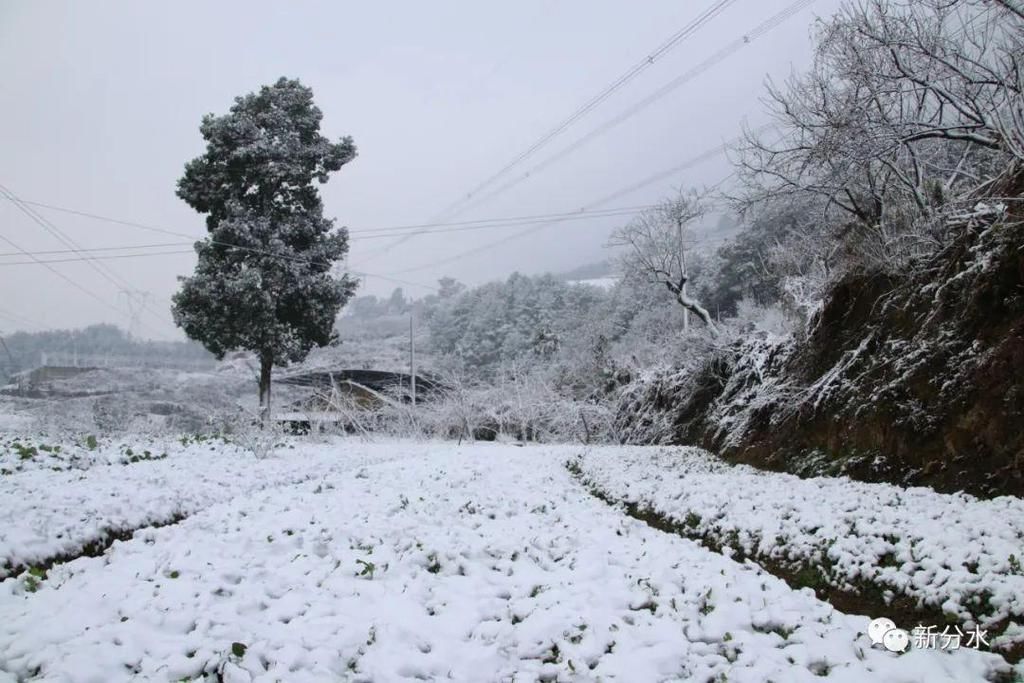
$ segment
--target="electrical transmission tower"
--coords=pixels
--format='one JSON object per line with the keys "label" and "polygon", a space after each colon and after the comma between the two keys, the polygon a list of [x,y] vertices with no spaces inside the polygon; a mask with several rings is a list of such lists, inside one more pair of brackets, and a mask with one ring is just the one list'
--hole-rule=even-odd
{"label": "electrical transmission tower", "polygon": [[148,291],[124,289],[120,291],[120,295],[124,297],[128,314],[128,333],[131,339],[138,339],[141,325],[141,314],[145,309],[152,295]]}

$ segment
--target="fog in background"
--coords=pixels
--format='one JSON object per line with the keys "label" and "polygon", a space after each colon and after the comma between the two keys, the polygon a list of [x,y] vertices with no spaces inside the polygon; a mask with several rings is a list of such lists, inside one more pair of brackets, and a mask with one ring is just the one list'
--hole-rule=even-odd
{"label": "fog in background", "polygon": [[[734,138],[743,126],[766,122],[759,102],[766,77],[783,79],[809,62],[814,17],[831,13],[837,3],[820,0],[635,115],[507,191],[456,215],[442,211],[501,168],[713,3],[526,0],[514,3],[247,3],[0,2],[0,60],[6,67],[0,86],[0,183],[19,198],[202,237],[204,221],[173,194],[185,163],[205,149],[197,127],[204,113],[225,114],[234,98],[287,75],[312,86],[327,136],[352,135],[360,155],[321,187],[327,215],[353,230],[349,267],[364,274],[360,293],[386,294],[397,286],[421,296],[445,274],[472,285],[518,272],[563,271],[608,257],[607,236],[623,217],[567,221],[494,245],[524,227],[421,234],[384,252],[393,239],[369,239],[358,232],[383,227],[574,211],[660,171],[676,166]],[[168,299],[196,262],[191,252],[104,260],[113,277],[79,261],[50,264],[64,279],[0,243],[0,330],[78,327],[102,321],[127,326],[129,306],[123,283],[148,297],[139,332],[146,338],[184,338],[171,321]],[[736,2],[495,184],[510,180],[636,104],[790,4],[784,0]],[[36,206],[39,214],[85,249],[168,243],[164,251],[189,249],[188,239]],[[600,207],[649,205],[679,186],[716,185],[731,171],[725,154]],[[0,199],[0,235],[33,253],[68,249],[7,199]]]}

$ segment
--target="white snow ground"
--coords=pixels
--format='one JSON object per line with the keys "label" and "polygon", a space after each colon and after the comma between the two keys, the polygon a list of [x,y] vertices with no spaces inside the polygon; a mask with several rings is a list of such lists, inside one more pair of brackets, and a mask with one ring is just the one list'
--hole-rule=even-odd
{"label": "white snow ground", "polygon": [[[10,575],[11,569],[45,563],[51,557],[76,554],[84,547],[125,530],[163,524],[218,503],[268,488],[285,486],[387,457],[386,453],[378,450],[372,457],[356,454],[341,460],[336,453],[315,444],[291,443],[292,447],[280,450],[289,456],[257,459],[249,452],[216,439],[183,443],[173,440],[140,439],[102,442],[95,449],[64,443],[58,453],[39,449],[53,446],[45,441],[21,439],[22,445],[34,447],[38,454],[23,460],[10,448],[0,456],[0,472],[23,466],[0,479],[0,570],[0,579]],[[0,447],[12,442],[0,438]]]}
{"label": "white snow ground", "polygon": [[[1007,496],[985,501],[965,494],[947,495],[925,488],[856,482],[844,477],[800,477],[727,464],[696,448],[635,448],[618,450],[598,449],[579,460],[583,478],[615,499],[641,505],[696,532],[734,541],[745,553],[789,562],[800,560],[827,567],[836,586],[848,589],[866,581],[940,609],[959,624],[973,624],[975,615],[986,628],[1024,614],[1024,499]],[[1009,642],[1024,640],[1023,622],[1010,630]],[[970,599],[984,595],[986,616]]]}
{"label": "white snow ground", "polygon": [[[819,681],[980,681],[1006,665],[996,656],[972,650],[945,652],[914,649],[900,656],[873,647],[865,634],[869,617],[843,615],[805,591],[795,591],[751,564],[739,564],[686,540],[651,529],[589,495],[562,466],[579,448],[362,442],[351,440],[324,446],[309,445],[241,468],[230,449],[170,455],[166,460],[94,467],[78,474],[81,500],[95,520],[133,507],[152,508],[165,489],[187,497],[191,480],[220,491],[205,495],[182,523],[138,532],[131,540],[115,543],[104,556],[57,564],[33,592],[25,575],[0,582],[0,680],[41,681],[193,680],[221,674],[226,681],[386,681],[442,679],[460,681]],[[79,511],[69,505],[67,472],[16,473],[0,479],[5,494],[22,480],[40,516],[22,520],[29,508],[0,507],[3,527],[27,534],[49,514],[48,527],[76,528]],[[111,496],[121,501],[117,510],[100,503]],[[133,472],[154,469],[151,479]]]}

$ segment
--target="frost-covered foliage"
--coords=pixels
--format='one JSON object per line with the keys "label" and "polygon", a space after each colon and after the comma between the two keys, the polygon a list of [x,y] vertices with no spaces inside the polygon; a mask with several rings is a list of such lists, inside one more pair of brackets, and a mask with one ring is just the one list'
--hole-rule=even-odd
{"label": "frost-covered foliage", "polygon": [[365,400],[337,392],[320,397],[319,403],[327,407],[332,415],[341,417],[340,422],[318,424],[316,412],[306,414],[310,425],[329,431],[333,428],[366,436],[381,434],[402,437],[454,439],[469,441],[516,440],[520,441],[602,443],[613,441],[613,412],[608,401],[579,399],[556,387],[546,366],[532,367],[527,363],[513,362],[499,368],[493,376],[483,381],[465,372],[459,364],[454,363],[433,377],[442,387],[413,406],[403,392],[379,396],[377,401],[369,405]]}
{"label": "frost-covered foliage", "polygon": [[777,384],[767,369],[777,362],[778,351],[790,345],[788,326],[778,309],[762,309],[752,304],[744,304],[749,320],[733,319],[724,328],[727,334],[716,344],[701,347],[684,362],[652,369],[622,389],[617,396],[615,430],[623,442],[640,444],[711,443],[721,447],[745,435],[748,420],[762,402],[784,401],[787,389],[785,382]]}
{"label": "frost-covered foliage", "polygon": [[599,288],[569,284],[549,275],[534,277],[513,274],[507,281],[489,283],[443,300],[428,318],[431,347],[440,355],[452,355],[462,360],[466,367],[484,375],[493,375],[503,362],[523,358],[546,359],[555,355],[568,337],[574,334],[579,324],[593,314],[605,295]]}
{"label": "frost-covered foliage", "polygon": [[240,211],[222,221],[210,233],[210,239],[197,243],[198,262],[195,274],[183,281],[182,289],[174,298],[176,322],[191,336],[200,340],[220,358],[230,350],[247,349],[282,365],[303,359],[313,346],[329,344],[336,314],[354,289],[354,283],[346,277],[334,278],[331,274],[332,262],[347,252],[347,240],[343,233],[331,231],[331,222],[321,218],[301,217],[273,218],[236,208]]}
{"label": "frost-covered foliage", "polygon": [[1024,488],[1024,472],[1020,467],[1022,405],[1020,375],[1012,371],[1021,355],[1020,327],[1024,309],[1021,288],[1020,220],[979,208],[953,244],[901,278],[882,271],[854,271],[827,288],[827,299],[812,317],[806,329],[786,339],[741,333],[735,342],[704,357],[702,364],[665,370],[627,388],[619,414],[619,432],[632,442],[697,443],[733,459],[801,473],[846,473],[860,478],[930,485],[946,491],[966,490],[979,495],[1019,494]]}
{"label": "frost-covered foliage", "polygon": [[322,216],[322,203],[313,181],[321,183],[356,156],[350,137],[335,144],[320,134],[321,111],[313,104],[312,91],[297,80],[282,80],[236,100],[227,116],[205,116],[201,128],[207,152],[187,164],[177,194],[198,212],[207,214],[208,238],[197,243],[198,262],[194,276],[184,279],[172,306],[176,323],[220,358],[233,349],[256,351],[261,364],[260,401],[268,406],[271,367],[303,359],[312,347],[329,343],[337,312],[353,293],[356,283],[347,275],[333,276],[334,263],[348,251],[347,231]]}
{"label": "frost-covered foliage", "polygon": [[[891,268],[894,272],[948,244],[953,236],[948,218],[971,204],[1011,167],[1024,161],[1024,87],[1020,54],[1024,54],[1024,14],[1016,3],[993,0],[931,0],[912,2],[875,1],[846,4],[838,14],[819,25],[815,61],[810,71],[769,87],[769,107],[779,126],[770,132],[748,135],[738,154],[739,205],[748,211],[792,201],[817,203],[817,241],[832,250],[834,277],[843,275],[848,265]],[[799,241],[789,240],[787,246],[800,248]]]}
{"label": "frost-covered foliage", "polygon": [[[360,429],[472,438],[492,438],[503,435],[518,439],[599,442],[637,440],[623,434],[616,416],[631,400],[636,381],[664,372],[676,375],[695,374],[715,351],[731,344],[737,337],[756,330],[784,337],[792,328],[791,316],[777,306],[764,306],[748,297],[730,304],[741,315],[716,322],[717,335],[712,337],[697,323],[687,330],[684,317],[686,310],[667,287],[652,287],[645,271],[632,268],[607,289],[567,283],[551,276],[532,277],[513,275],[507,282],[490,284],[412,304],[422,310],[429,326],[428,348],[435,354],[433,370],[447,391],[418,407],[413,420],[407,407],[397,402],[380,406],[375,419],[359,416]],[[708,255],[696,251],[689,256],[696,272],[707,272]]]}
{"label": "frost-covered foliage", "polygon": [[1017,422],[1019,390],[1008,369],[1019,356],[1019,204],[1021,193],[1021,62],[1024,15],[1015,3],[962,0],[909,3],[874,1],[848,5],[818,27],[816,59],[811,71],[769,88],[769,102],[778,124],[771,132],[749,136],[737,154],[739,187],[732,203],[745,220],[746,230],[702,265],[712,273],[697,290],[702,301],[746,319],[752,315],[738,304],[745,297],[783,312],[774,322],[761,319],[762,334],[754,335],[740,322],[730,344],[652,366],[622,390],[617,413],[618,434],[627,441],[694,443],[758,464],[804,472],[849,472],[857,476],[929,483],[947,489],[963,487],[983,495],[1021,491]]}

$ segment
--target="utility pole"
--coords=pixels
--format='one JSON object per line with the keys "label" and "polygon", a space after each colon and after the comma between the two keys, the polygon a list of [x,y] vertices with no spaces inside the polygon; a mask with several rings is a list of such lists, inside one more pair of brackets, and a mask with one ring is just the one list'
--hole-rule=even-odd
{"label": "utility pole", "polygon": [[410,373],[411,401],[412,405],[416,406],[416,377],[415,354],[414,329],[413,322],[414,312],[410,310],[409,324],[410,334]]}

